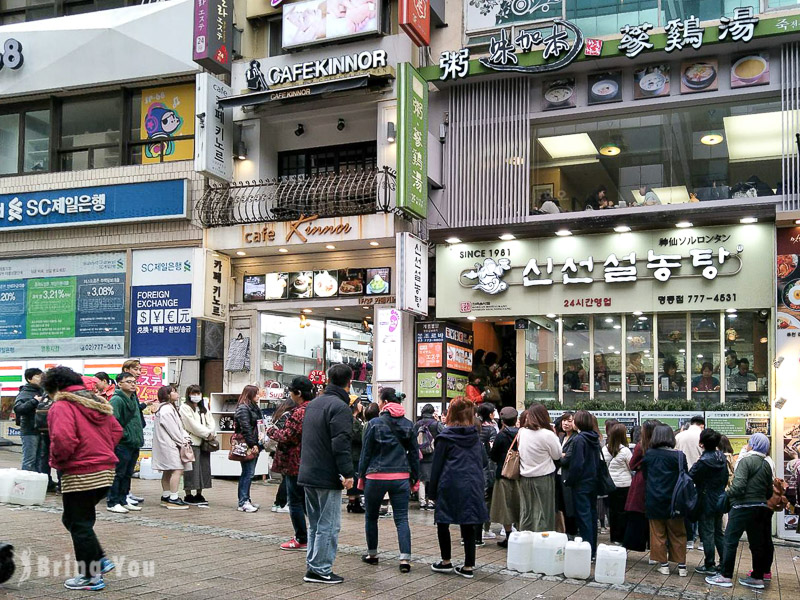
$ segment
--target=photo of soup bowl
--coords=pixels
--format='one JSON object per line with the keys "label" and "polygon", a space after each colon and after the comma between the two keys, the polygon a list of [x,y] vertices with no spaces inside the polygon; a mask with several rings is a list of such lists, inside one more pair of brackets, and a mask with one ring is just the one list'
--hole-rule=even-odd
{"label": "photo of soup bowl", "polygon": [[591,94],[594,99],[602,101],[603,100],[608,100],[615,97],[619,91],[619,84],[612,79],[604,79],[594,83],[591,88]]}
{"label": "photo of soup bowl", "polygon": [[734,63],[732,67],[732,71],[735,77],[745,84],[754,84],[764,73],[768,67],[767,61],[762,57],[758,55],[750,55],[741,58]]}
{"label": "photo of soup bowl", "polygon": [[638,83],[640,89],[643,95],[650,96],[656,96],[662,93],[664,90],[667,80],[664,74],[659,71],[654,71],[642,77]]}

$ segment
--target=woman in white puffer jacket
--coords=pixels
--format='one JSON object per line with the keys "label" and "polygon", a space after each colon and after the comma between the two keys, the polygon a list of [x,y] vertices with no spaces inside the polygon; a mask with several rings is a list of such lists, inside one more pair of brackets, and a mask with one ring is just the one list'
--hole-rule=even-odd
{"label": "woman in white puffer jacket", "polygon": [[613,544],[622,545],[625,536],[626,522],[625,506],[632,479],[630,464],[632,453],[628,446],[627,429],[622,423],[616,423],[608,430],[607,443],[602,449],[603,456],[608,466],[609,472],[616,488],[609,496],[610,539]]}

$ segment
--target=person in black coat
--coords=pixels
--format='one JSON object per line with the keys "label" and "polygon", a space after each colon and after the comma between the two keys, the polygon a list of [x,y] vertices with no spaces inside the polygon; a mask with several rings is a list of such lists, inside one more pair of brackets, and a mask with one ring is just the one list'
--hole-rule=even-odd
{"label": "person in black coat", "polygon": [[518,414],[515,408],[505,406],[500,412],[500,419],[502,428],[496,437],[490,451],[490,459],[496,465],[494,493],[490,510],[490,521],[503,524],[506,535],[504,539],[497,542],[498,546],[506,549],[513,524],[519,524],[520,514],[520,502],[518,480],[502,478],[502,470],[509,450],[519,431],[517,426]]}
{"label": "person in black coat", "polygon": [[700,445],[704,452],[688,473],[695,483],[698,495],[698,504],[696,509],[699,533],[703,546],[705,557],[704,565],[697,567],[696,572],[707,575],[714,575],[718,570],[715,564],[715,548],[721,563],[724,546],[724,533],[722,523],[722,513],[717,511],[718,500],[725,490],[728,480],[727,460],[723,452],[717,449],[722,435],[712,429],[704,429],[700,435]]}
{"label": "person in black coat", "polygon": [[[238,400],[234,415],[234,432],[242,435],[248,448],[259,447],[257,422],[263,417],[257,401],[258,389],[255,385],[246,385]],[[251,482],[255,473],[255,469],[258,458],[241,462],[242,473],[239,479],[238,490],[238,511],[250,513],[257,511],[260,505],[252,503],[250,496]]]}
{"label": "person in black coat", "polygon": [[[429,497],[427,492],[430,480],[436,439],[445,427],[437,417],[433,405],[429,403],[423,406],[420,418],[416,421],[414,428],[421,454],[420,465],[420,480],[422,484],[419,494],[419,506],[421,510],[434,510],[434,501]],[[427,429],[427,433],[419,434],[423,429]]]}
{"label": "person in black coat", "polygon": [[591,544],[593,557],[596,553],[597,545],[597,495],[599,462],[602,458],[598,432],[594,429],[596,421],[588,411],[580,410],[574,414],[573,421],[574,426],[579,432],[569,446],[561,462],[562,468],[566,467],[565,485],[572,491],[571,496],[575,514],[575,519],[578,531],[583,540]]}
{"label": "person in black coat", "polygon": [[[434,572],[447,573],[455,572],[466,578],[472,578],[475,562],[475,526],[488,520],[488,513],[484,499],[484,468],[487,462],[477,429],[474,424],[474,404],[468,400],[456,397],[449,405],[445,430],[437,437],[428,496],[437,502],[434,516],[442,560],[430,566]],[[465,561],[463,567],[454,568],[451,562],[451,544],[449,528],[450,524],[459,524],[464,543]]]}

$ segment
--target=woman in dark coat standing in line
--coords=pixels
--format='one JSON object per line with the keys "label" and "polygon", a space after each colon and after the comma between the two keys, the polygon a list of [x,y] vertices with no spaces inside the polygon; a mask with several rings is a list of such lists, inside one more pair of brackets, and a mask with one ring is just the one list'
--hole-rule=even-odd
{"label": "woman in dark coat standing in line", "polygon": [[562,466],[566,466],[568,470],[568,477],[565,481],[566,485],[571,489],[577,527],[580,535],[585,541],[590,541],[593,557],[596,553],[597,545],[597,495],[599,464],[601,457],[601,451],[598,433],[594,430],[595,422],[591,414],[584,410],[580,410],[575,413],[573,420],[575,428],[579,432],[562,461]]}
{"label": "woman in dark coat standing in line", "polygon": [[[246,385],[243,390],[238,400],[234,416],[234,432],[242,434],[249,448],[259,447],[257,423],[262,417],[257,398],[258,388],[253,385]],[[258,458],[248,461],[240,462],[242,471],[238,486],[238,510],[242,512],[251,513],[255,512],[259,509],[260,505],[252,503],[250,496],[251,484]]]}
{"label": "woman in dark coat standing in line", "polygon": [[[556,489],[557,503],[558,509],[563,513],[564,523],[564,532],[572,536],[577,535],[577,529],[571,488],[566,486],[566,481],[569,476],[569,468],[561,463],[560,468],[557,472],[558,478],[558,484]],[[577,433],[574,428],[573,419],[574,413],[571,411],[566,411],[560,418],[556,424],[556,431],[562,446],[562,457],[572,450],[569,449],[576,439]]]}
{"label": "woman in dark coat standing in line", "polygon": [[[487,463],[477,428],[474,424],[475,416],[474,403],[463,398],[456,398],[449,405],[444,431],[437,436],[428,495],[437,503],[434,515],[442,560],[430,566],[434,572],[449,573],[455,572],[466,578],[474,578],[475,554],[475,526],[488,520],[489,516],[484,499],[484,469]],[[453,567],[451,560],[451,541],[449,528],[450,524],[458,524],[464,544],[465,560],[463,567]]]}
{"label": "woman in dark coat standing in line", "polygon": [[646,484],[642,465],[645,453],[649,447],[653,430],[659,421],[649,420],[642,425],[640,441],[635,445],[630,463],[630,469],[634,473],[625,506],[626,516],[626,527],[623,545],[627,550],[643,552],[649,548],[649,524],[645,515],[645,488]]}

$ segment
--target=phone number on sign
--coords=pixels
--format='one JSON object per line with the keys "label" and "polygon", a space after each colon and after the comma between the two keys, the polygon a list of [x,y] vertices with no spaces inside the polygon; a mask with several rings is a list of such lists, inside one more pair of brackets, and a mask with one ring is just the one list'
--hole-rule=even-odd
{"label": "phone number on sign", "polygon": [[657,301],[661,304],[705,303],[706,302],[735,302],[737,299],[737,293],[723,293],[712,295],[696,294],[668,296],[659,296]]}
{"label": "phone number on sign", "polygon": [[104,343],[102,344],[89,344],[81,345],[80,348],[81,351],[97,351],[104,350],[108,351],[113,350],[122,350],[121,344],[117,343]]}

